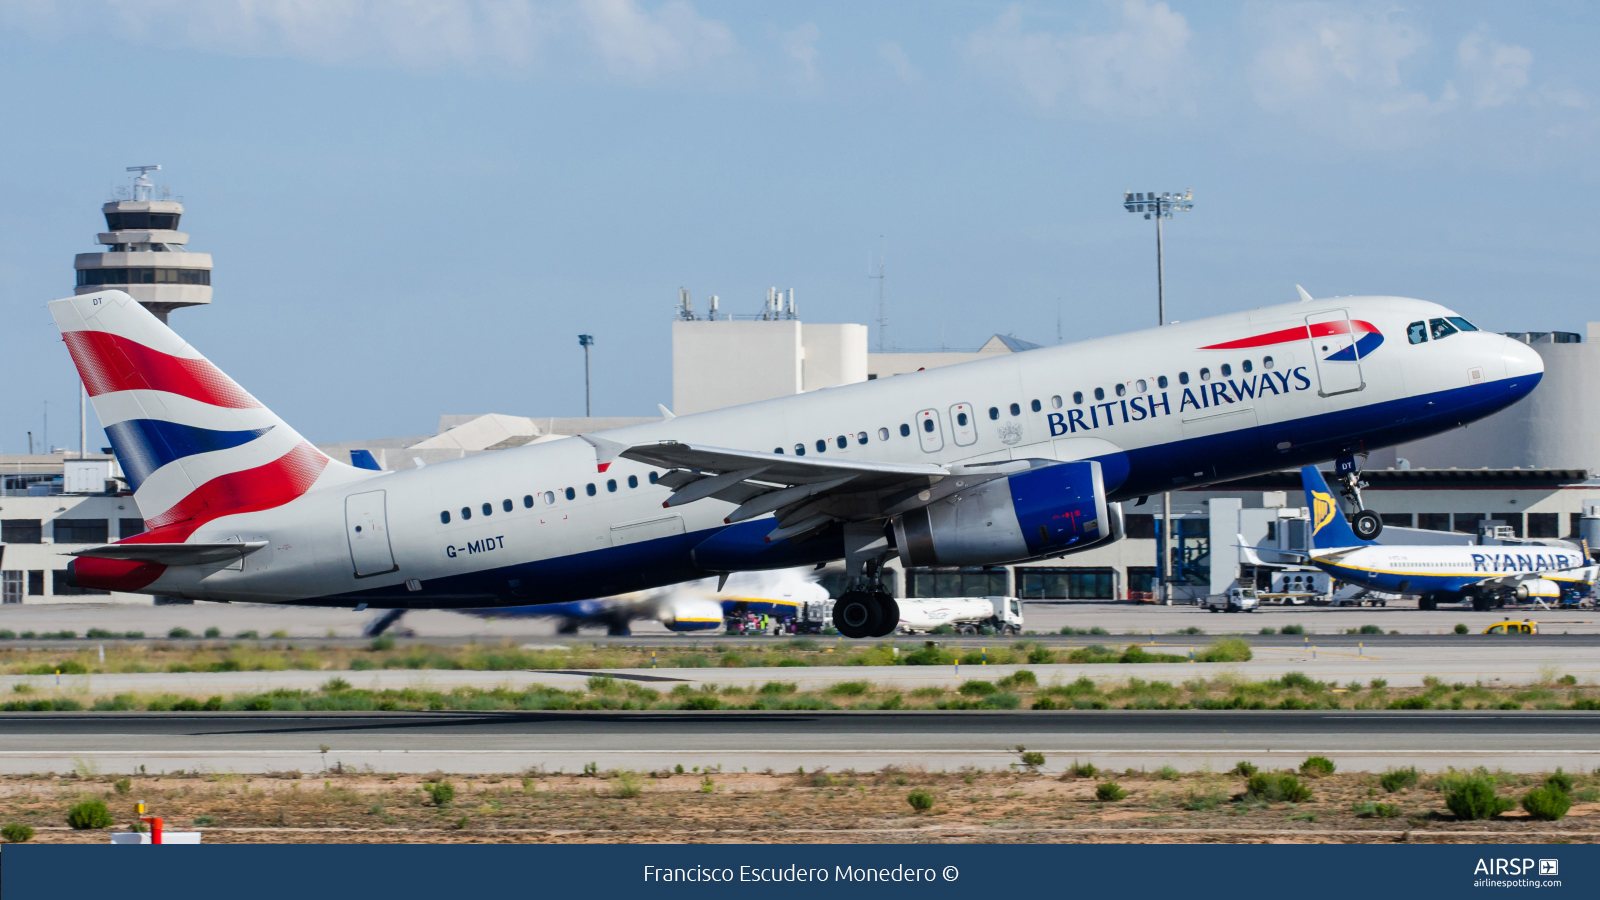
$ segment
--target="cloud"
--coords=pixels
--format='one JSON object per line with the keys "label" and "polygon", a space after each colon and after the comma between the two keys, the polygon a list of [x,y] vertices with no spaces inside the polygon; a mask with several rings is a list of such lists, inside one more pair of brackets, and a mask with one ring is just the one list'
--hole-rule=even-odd
{"label": "cloud", "polygon": [[1189,111],[1190,105],[1186,87],[1193,73],[1188,50],[1191,34],[1186,18],[1163,2],[1124,0],[1115,7],[1115,24],[1110,31],[1070,33],[1025,30],[1022,7],[1013,4],[991,25],[976,31],[961,43],[970,62],[993,77],[1013,85],[1042,110],[1068,106],[1131,115],[1146,115],[1171,110]]}
{"label": "cloud", "polygon": [[46,39],[101,29],[129,42],[245,56],[287,57],[334,65],[363,65],[417,69],[520,70],[541,64],[557,53],[595,60],[608,74],[638,82],[703,67],[738,50],[737,41],[727,24],[700,16],[686,0],[672,0],[648,10],[635,0],[100,0],[96,3],[42,0],[0,6],[0,24]]}
{"label": "cloud", "polygon": [[1465,98],[1476,108],[1496,107],[1517,101],[1529,84],[1533,53],[1524,47],[1498,43],[1491,38],[1486,27],[1481,26],[1461,40],[1457,49],[1457,66]]}
{"label": "cloud", "polygon": [[903,83],[910,85],[918,84],[922,79],[922,73],[913,65],[905,51],[899,43],[894,41],[888,41],[879,44],[877,49],[880,57]]}
{"label": "cloud", "polygon": [[814,85],[818,82],[816,63],[818,55],[817,42],[820,37],[820,29],[813,23],[807,23],[797,28],[780,34],[780,44],[786,57],[794,64],[793,80],[802,87]]}

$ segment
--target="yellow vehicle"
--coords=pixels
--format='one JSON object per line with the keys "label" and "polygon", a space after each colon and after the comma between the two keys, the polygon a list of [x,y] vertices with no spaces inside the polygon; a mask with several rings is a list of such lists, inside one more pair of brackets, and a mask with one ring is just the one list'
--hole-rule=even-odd
{"label": "yellow vehicle", "polygon": [[1506,634],[1510,635],[1521,634],[1538,634],[1538,622],[1529,620],[1517,621],[1513,620],[1495,624],[1483,630],[1482,634]]}

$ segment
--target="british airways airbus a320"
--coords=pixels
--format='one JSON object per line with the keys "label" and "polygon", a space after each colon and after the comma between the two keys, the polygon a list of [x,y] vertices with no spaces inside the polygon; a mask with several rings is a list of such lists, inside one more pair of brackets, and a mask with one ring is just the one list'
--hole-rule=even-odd
{"label": "british airways airbus a320", "polygon": [[850,587],[834,607],[835,623],[847,637],[887,635],[898,622],[898,606],[880,586],[881,565],[896,554],[905,566],[1000,564],[1069,554],[1122,537],[1120,501],[1356,454],[1449,430],[1511,405],[1537,386],[1542,358],[1520,342],[1482,331],[1439,304],[1390,296],[1303,301],[829,389],[396,472],[357,469],[326,457],[126,294],[115,290],[52,301],[49,305],[150,530],[121,542],[78,552],[69,570],[79,586],[210,600],[383,608],[476,608],[558,602],[627,592],[713,575],[845,559]]}

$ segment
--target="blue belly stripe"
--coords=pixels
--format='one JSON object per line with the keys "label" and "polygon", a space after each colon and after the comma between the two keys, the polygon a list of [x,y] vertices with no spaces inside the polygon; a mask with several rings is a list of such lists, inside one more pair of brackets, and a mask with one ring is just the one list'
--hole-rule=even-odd
{"label": "blue belly stripe", "polygon": [[156,470],[174,461],[193,455],[236,447],[250,442],[270,431],[272,426],[254,430],[234,431],[219,431],[189,426],[162,420],[137,419],[120,422],[104,428],[111,441],[118,461],[133,490],[137,491],[145,479]]}

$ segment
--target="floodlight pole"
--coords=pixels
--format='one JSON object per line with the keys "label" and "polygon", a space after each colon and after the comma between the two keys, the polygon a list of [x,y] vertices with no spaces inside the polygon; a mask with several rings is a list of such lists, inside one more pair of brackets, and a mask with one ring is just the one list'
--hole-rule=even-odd
{"label": "floodlight pole", "polygon": [[[1174,211],[1184,211],[1192,208],[1192,190],[1181,193],[1125,192],[1124,205],[1128,213],[1141,212],[1146,219],[1155,218],[1156,229],[1157,269],[1158,281],[1158,326],[1166,325],[1164,296],[1163,218],[1171,218]],[[1160,540],[1161,553],[1160,568],[1161,600],[1168,606],[1173,605],[1172,582],[1171,492],[1163,492]]]}
{"label": "floodlight pole", "polygon": [[583,347],[585,358],[585,405],[586,417],[592,417],[591,395],[590,360],[590,348],[594,343],[593,336],[586,334],[579,334],[579,344]]}

